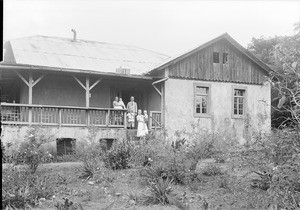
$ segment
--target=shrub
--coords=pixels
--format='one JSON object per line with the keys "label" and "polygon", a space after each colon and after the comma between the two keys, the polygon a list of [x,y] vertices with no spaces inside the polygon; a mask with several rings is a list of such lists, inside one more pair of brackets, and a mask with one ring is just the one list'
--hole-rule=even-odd
{"label": "shrub", "polygon": [[6,159],[5,148],[2,141],[1,140],[1,145],[2,159],[2,163],[5,163],[6,161]]}
{"label": "shrub", "polygon": [[172,180],[168,178],[166,179],[164,179],[161,177],[157,179],[153,179],[153,180],[149,182],[148,189],[148,194],[144,194],[140,199],[139,201],[144,205],[157,204],[169,204],[169,200],[167,196],[168,195],[172,192]]}
{"label": "shrub", "polygon": [[31,173],[34,174],[36,171],[39,165],[44,162],[48,162],[48,160],[52,158],[52,156],[49,152],[44,149],[43,145],[48,142],[50,141],[52,136],[49,134],[48,130],[42,127],[31,127],[33,128],[29,129],[24,141],[20,144],[17,150],[13,150],[12,153],[11,160],[8,162],[11,162],[15,164],[23,164],[27,165]]}
{"label": "shrub", "polygon": [[104,169],[97,171],[97,173],[95,173],[94,178],[95,182],[97,183],[101,183],[108,184],[114,182],[116,180],[116,176],[114,172],[110,170]]}
{"label": "shrub", "polygon": [[142,178],[151,179],[156,179],[160,177],[172,179],[175,185],[176,184],[183,184],[187,183],[189,178],[191,177],[190,175],[191,171],[189,170],[191,164],[190,160],[186,158],[184,151],[174,151],[172,147],[170,145],[169,147],[161,148],[160,152],[155,157],[150,166],[140,169],[140,175]]}
{"label": "shrub", "polygon": [[230,182],[230,178],[228,174],[226,174],[221,177],[220,178],[218,182],[219,189],[220,188],[229,189]]}
{"label": "shrub", "polygon": [[92,141],[81,141],[77,143],[79,144],[78,145],[75,150],[75,156],[74,154],[75,159],[82,161],[83,165],[79,167],[79,172],[80,170],[81,174],[79,178],[86,179],[86,180],[91,179],[100,168],[102,165],[103,157],[104,153],[102,149],[102,145],[100,143]]}
{"label": "shrub", "polygon": [[260,175],[260,179],[254,180],[257,183],[252,183],[252,185],[256,184],[256,187],[265,190],[269,193],[272,202],[280,208],[291,209],[295,209],[299,207],[300,199],[300,182],[299,184],[300,176],[300,144],[299,137],[300,135],[299,130],[295,129],[287,129],[275,130],[270,134],[263,136],[257,134],[249,146],[241,155],[243,166]]}
{"label": "shrub", "polygon": [[18,167],[8,167],[3,169],[2,176],[2,208],[9,206],[16,208],[25,208],[26,205],[36,205],[40,198],[48,199],[54,195],[54,190],[56,183],[55,177],[44,175],[32,174],[31,171],[25,170]]}
{"label": "shrub", "polygon": [[134,147],[129,141],[125,140],[120,140],[114,142],[111,149],[107,151],[106,152],[104,155],[103,160],[106,167],[114,170],[130,168],[130,162],[131,156],[133,152],[133,147]]}
{"label": "shrub", "polygon": [[133,166],[138,166],[136,167],[143,166],[149,166],[151,165],[153,161],[158,160],[158,156],[159,157],[161,152],[165,151],[165,149],[167,145],[163,135],[158,134],[154,132],[145,137],[145,138],[140,140],[140,145],[133,148],[132,153],[130,160],[130,164]]}
{"label": "shrub", "polygon": [[207,164],[202,170],[202,174],[208,176],[210,176],[223,175],[224,173],[220,167],[215,164],[209,163],[211,164]]}
{"label": "shrub", "polygon": [[284,164],[276,167],[273,172],[269,190],[268,190],[271,196],[276,203],[280,208],[292,209],[296,209],[300,207],[300,154],[299,157],[291,160]]}
{"label": "shrub", "polygon": [[[199,122],[191,124],[192,130],[190,131],[182,130],[176,132],[176,142],[180,142],[181,147],[185,149],[186,153],[186,157],[191,160],[192,164],[190,170],[195,170],[197,164],[200,159],[210,158],[215,157],[222,162],[229,157],[230,152],[237,150],[239,146],[237,139],[233,137],[230,133],[224,132],[211,132],[206,129],[200,127]],[[184,147],[182,145],[184,141]]]}
{"label": "shrub", "polygon": [[60,162],[78,162],[78,160],[79,160],[77,155],[76,154],[72,154],[60,156],[53,154],[52,153],[53,158],[52,156],[51,162],[59,163]]}

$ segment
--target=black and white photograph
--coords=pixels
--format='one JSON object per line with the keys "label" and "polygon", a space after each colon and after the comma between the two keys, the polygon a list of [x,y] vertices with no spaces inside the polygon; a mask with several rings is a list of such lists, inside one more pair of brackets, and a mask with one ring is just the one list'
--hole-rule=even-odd
{"label": "black and white photograph", "polygon": [[2,160],[2,209],[9,210],[23,209],[76,210],[236,210],[264,209],[269,210],[300,210],[300,0],[247,0],[243,1],[231,0],[64,0],[3,0],[2,60],[0,64],[0,133]]}

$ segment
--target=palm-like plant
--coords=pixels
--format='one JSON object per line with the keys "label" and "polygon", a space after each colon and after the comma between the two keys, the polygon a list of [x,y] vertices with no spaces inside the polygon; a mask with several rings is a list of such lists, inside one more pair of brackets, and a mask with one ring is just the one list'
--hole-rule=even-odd
{"label": "palm-like plant", "polygon": [[168,204],[170,203],[168,197],[167,197],[172,191],[172,184],[173,180],[168,178],[166,179],[164,179],[161,177],[157,179],[153,179],[153,180],[149,182],[149,194],[145,194],[141,199],[141,202],[146,205],[155,204]]}

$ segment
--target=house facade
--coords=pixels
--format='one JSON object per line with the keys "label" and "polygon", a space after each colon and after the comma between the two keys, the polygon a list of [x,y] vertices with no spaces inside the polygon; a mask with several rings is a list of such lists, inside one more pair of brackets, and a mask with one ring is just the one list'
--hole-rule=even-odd
{"label": "house facade", "polygon": [[28,132],[32,126],[42,126],[51,136],[52,140],[48,145],[53,152],[58,152],[62,141],[69,145],[70,140],[82,141],[88,138],[91,128],[95,134],[94,138],[100,140],[107,140],[131,138],[136,134],[136,130],[127,130],[126,110],[118,110],[113,108],[113,102],[116,96],[121,97],[126,105],[133,95],[139,109],[147,110],[150,117],[148,126],[152,129],[161,128],[161,107],[160,84],[155,84],[160,78],[142,75],[142,73],[151,70],[154,66],[169,58],[164,55],[140,48],[129,46],[70,39],[52,37],[35,36],[5,42],[5,53],[4,60],[0,66],[1,104],[2,138],[4,143],[20,142],[28,136]]}
{"label": "house facade", "polygon": [[271,69],[251,54],[226,33],[194,49],[175,58],[170,59],[148,73],[150,75],[163,76],[169,79],[164,81],[163,96],[163,123],[171,136],[173,135],[175,131],[184,129],[189,130],[192,124],[196,124],[211,132],[224,132],[238,139],[240,143],[244,143],[251,138],[252,134],[256,132],[268,133],[271,128],[271,88],[269,83],[266,78]]}
{"label": "house facade", "polygon": [[[154,129],[165,127],[170,137],[178,130],[190,129],[192,122],[212,132],[227,131],[244,143],[254,131],[269,132],[271,124],[270,113],[271,96],[270,86],[265,79],[271,69],[247,51],[227,34],[224,34],[174,59],[164,55],[136,47],[62,38],[37,36],[8,41],[4,46],[5,51],[4,60],[0,66],[1,108],[2,128],[2,141],[7,142],[23,141],[32,125],[41,125],[52,133],[53,141],[48,144],[53,152],[66,153],[67,149],[61,143],[68,144],[72,140],[80,141],[88,138],[92,127],[96,132],[94,138],[107,140],[131,138],[136,134],[136,130],[128,130],[126,123],[126,110],[114,110],[112,104],[115,96],[122,97],[125,104],[129,101],[130,96],[134,96],[138,105],[138,109],[147,110],[150,116],[148,127]],[[122,118],[116,121],[116,115]]]}

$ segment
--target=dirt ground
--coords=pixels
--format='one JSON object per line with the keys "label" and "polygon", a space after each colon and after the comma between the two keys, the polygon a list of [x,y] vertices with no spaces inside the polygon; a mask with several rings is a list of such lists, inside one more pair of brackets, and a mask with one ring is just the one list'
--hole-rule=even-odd
{"label": "dirt ground", "polygon": [[[79,179],[81,172],[78,170],[82,163],[74,162],[67,162],[65,163],[53,163],[40,165],[38,171],[48,173],[59,174],[62,179],[61,185],[57,187],[55,195],[52,200],[43,201],[37,209],[57,209],[53,206],[58,202],[62,202],[64,197],[76,204],[80,204],[86,210],[96,210],[103,209],[114,202],[113,209],[115,210],[128,209],[132,210],[136,209],[147,210],[154,209],[163,210],[178,209],[174,206],[164,206],[160,205],[152,206],[142,206],[134,203],[130,196],[135,195],[140,195],[144,193],[144,189],[140,184],[136,169],[131,169],[115,171],[110,171],[108,176],[111,181],[95,182]],[[185,201],[189,203],[191,209],[199,210],[204,209],[203,204],[203,200],[207,201],[209,205],[209,209],[263,209],[261,202],[264,198],[266,192],[256,189],[249,188],[249,179],[245,176],[245,172],[232,169],[228,163],[220,164],[223,169],[228,171],[230,175],[222,175],[210,177],[205,176],[201,177],[201,181],[188,186],[176,185],[173,188],[174,195],[180,199],[185,197]],[[198,164],[197,168],[200,170],[206,164],[213,162],[210,158]],[[224,186],[222,188],[222,182],[226,182]]]}

